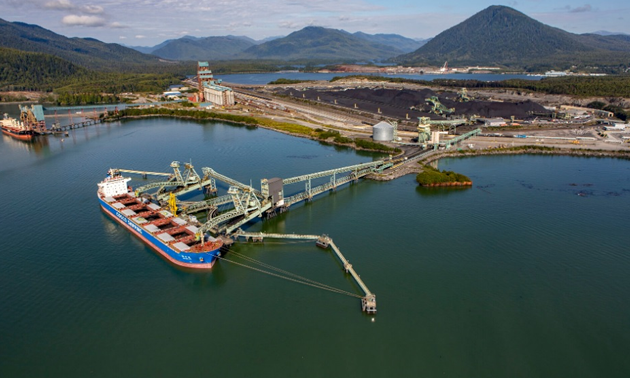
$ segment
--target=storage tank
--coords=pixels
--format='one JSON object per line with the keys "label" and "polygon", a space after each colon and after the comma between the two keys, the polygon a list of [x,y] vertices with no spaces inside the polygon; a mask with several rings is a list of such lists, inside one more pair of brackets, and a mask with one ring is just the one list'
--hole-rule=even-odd
{"label": "storage tank", "polygon": [[373,141],[392,141],[394,138],[394,126],[388,122],[382,121],[377,124],[373,126]]}

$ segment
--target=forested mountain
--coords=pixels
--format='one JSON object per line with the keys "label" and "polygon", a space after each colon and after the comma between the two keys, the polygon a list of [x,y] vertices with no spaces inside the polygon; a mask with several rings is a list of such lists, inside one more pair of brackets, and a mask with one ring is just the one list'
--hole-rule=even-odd
{"label": "forested mountain", "polygon": [[47,54],[27,52],[0,47],[0,91],[5,90],[39,90],[50,91],[55,87],[69,84],[76,80],[82,80],[91,78],[95,76],[92,72],[60,58]]}
{"label": "forested mountain", "polygon": [[[363,41],[360,46],[367,47],[372,51],[377,51],[378,58],[364,54],[359,60],[366,60],[381,59],[383,55],[389,57],[402,53],[414,51],[427,41],[407,38],[396,34],[377,34],[373,35],[360,32],[352,34],[340,30],[328,29],[313,27],[317,29],[322,29],[327,32],[317,34],[308,28],[303,32],[286,40],[242,54],[246,49],[256,45],[261,45],[286,38],[287,37],[271,37],[258,41],[245,36],[215,36],[202,38],[186,36],[179,39],[167,40],[156,46],[150,47],[137,46],[132,48],[145,53],[149,53],[166,59],[179,60],[212,60],[251,59],[266,58],[287,60],[302,59],[333,59],[331,52],[345,50],[345,43],[358,43],[356,37],[368,43],[368,46]],[[291,58],[281,57],[273,51],[279,46],[296,45],[297,39],[299,44],[307,40],[311,48],[304,48],[299,51],[293,51]],[[312,39],[331,39],[335,45],[330,46],[331,50],[324,53],[327,57],[321,58],[322,51],[314,51],[312,44],[319,43]],[[342,41],[350,36],[350,41]],[[320,42],[323,47],[327,42]],[[339,34],[334,37],[329,34]],[[352,54],[357,55],[355,50]],[[383,53],[383,49],[388,51]]]}
{"label": "forested mountain", "polygon": [[90,94],[91,98],[102,93],[143,92],[160,92],[172,84],[180,83],[183,77],[170,73],[128,73],[95,71],[89,70],[57,57],[48,54],[27,52],[0,47],[0,91],[41,91],[71,94],[81,101],[86,101],[84,94]]}
{"label": "forested mountain", "polygon": [[397,57],[396,61],[408,64],[442,64],[447,60],[450,64],[467,65],[499,65],[524,67],[534,65],[551,65],[564,64],[569,67],[575,64],[593,64],[630,62],[630,44],[624,36],[577,35],[541,23],[511,8],[503,6],[491,6],[457,25],[441,33],[415,52]]}
{"label": "forested mountain", "polygon": [[400,35],[396,34],[368,34],[361,32],[356,32],[352,35],[371,42],[389,46],[396,48],[406,53],[411,52],[426,44],[427,40],[416,40],[404,37]]}
{"label": "forested mountain", "polygon": [[351,62],[384,59],[399,55],[402,51],[394,47],[368,41],[341,30],[310,26],[290,34],[286,37],[277,39],[249,48],[240,54],[240,58],[259,59],[275,59],[290,60],[307,59],[318,60],[347,61]]}
{"label": "forested mountain", "polygon": [[0,19],[0,47],[12,48],[24,51],[43,53],[53,55],[83,67],[99,70],[128,70],[148,64],[157,64],[159,59],[153,56],[144,54],[129,48],[116,44],[105,43],[91,38],[68,38],[38,26],[19,22],[10,22]]}
{"label": "forested mountain", "polygon": [[159,48],[152,51],[152,54],[166,59],[179,60],[224,60],[229,59],[248,48],[255,45],[254,41],[245,37],[227,36],[222,37],[192,38],[182,38],[173,40]]}

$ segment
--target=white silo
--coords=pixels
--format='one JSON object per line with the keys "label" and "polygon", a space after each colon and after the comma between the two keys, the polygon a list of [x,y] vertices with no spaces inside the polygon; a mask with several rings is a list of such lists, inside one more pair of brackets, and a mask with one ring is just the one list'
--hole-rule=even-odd
{"label": "white silo", "polygon": [[386,121],[382,121],[377,124],[373,126],[373,141],[392,141],[394,138],[394,126]]}

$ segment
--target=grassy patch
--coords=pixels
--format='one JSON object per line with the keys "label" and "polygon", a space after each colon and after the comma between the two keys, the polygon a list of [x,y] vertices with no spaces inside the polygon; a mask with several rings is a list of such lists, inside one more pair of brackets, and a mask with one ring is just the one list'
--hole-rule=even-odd
{"label": "grassy patch", "polygon": [[419,173],[416,177],[416,181],[421,185],[426,186],[435,184],[452,183],[457,182],[462,183],[467,182],[471,182],[470,178],[462,174],[457,173],[452,171],[440,171],[428,165],[424,165],[423,172]]}

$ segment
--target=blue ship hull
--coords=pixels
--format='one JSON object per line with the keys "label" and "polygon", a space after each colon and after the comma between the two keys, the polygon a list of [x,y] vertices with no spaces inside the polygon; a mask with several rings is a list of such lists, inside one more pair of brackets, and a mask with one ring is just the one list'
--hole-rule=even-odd
{"label": "blue ship hull", "polygon": [[136,224],[99,197],[99,201],[102,209],[107,214],[113,219],[129,230],[133,234],[139,238],[162,256],[174,264],[184,267],[198,269],[208,269],[212,267],[217,258],[220,254],[220,248],[211,251],[199,253],[181,252],[174,249],[169,246],[140,226]]}

